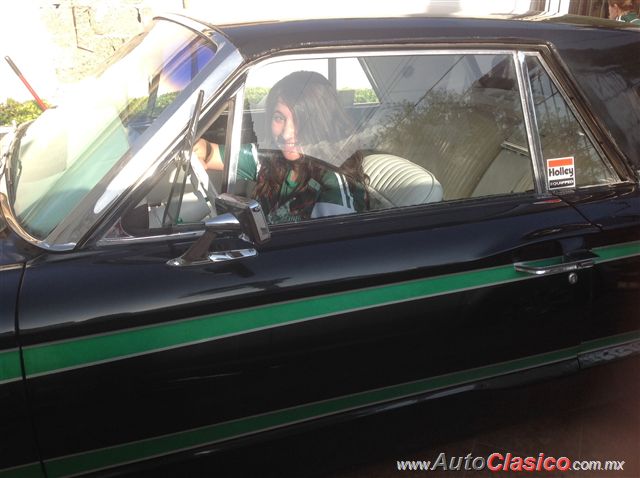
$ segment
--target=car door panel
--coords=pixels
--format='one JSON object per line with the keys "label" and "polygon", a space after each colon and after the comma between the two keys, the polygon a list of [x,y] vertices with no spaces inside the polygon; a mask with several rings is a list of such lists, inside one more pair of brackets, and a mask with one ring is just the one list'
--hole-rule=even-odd
{"label": "car door panel", "polygon": [[0,270],[2,277],[0,285],[0,475],[7,469],[22,470],[32,476],[41,476],[41,468],[30,420],[27,398],[22,373],[22,367],[18,342],[15,332],[16,303],[23,271],[22,258],[14,249],[7,244],[0,253]]}
{"label": "car door panel", "polygon": [[[95,466],[119,464],[130,453],[143,460],[158,446],[167,453],[373,404],[381,400],[372,390],[384,390],[382,402],[491,377],[542,364],[574,359],[578,341],[577,322],[588,301],[590,271],[578,271],[578,283],[570,286],[565,273],[541,278],[514,272],[513,262],[559,257],[565,240],[590,234],[596,229],[563,202],[539,202],[527,198],[476,202],[475,206],[436,207],[432,216],[427,208],[414,208],[409,218],[394,220],[394,212],[376,221],[369,218],[341,228],[340,220],[308,227],[327,228],[324,235],[283,231],[254,258],[233,262],[181,268],[166,266],[167,260],[184,252],[185,245],[173,243],[108,248],[38,261],[27,268],[21,299],[21,329],[28,386],[46,469],[67,473]],[[105,449],[124,444],[120,454],[104,458]],[[168,444],[158,437],[173,436]],[[359,225],[360,235],[349,231]],[[28,301],[35,294],[43,300]],[[72,282],[73,277],[92,278]]]}
{"label": "car door panel", "polygon": [[[616,355],[627,355],[640,350],[640,270],[640,195],[637,184],[623,184],[586,193],[581,191],[566,195],[566,199],[583,215],[600,229],[600,233],[589,238],[590,247],[597,252],[601,250],[612,250],[611,244],[617,244],[617,252],[612,256],[601,252],[602,260],[597,263],[594,272],[594,289],[592,310],[588,321],[582,329],[583,355],[595,350],[595,355],[591,358],[583,357],[583,364],[599,363]],[[612,348],[608,357],[602,349]]]}
{"label": "car door panel", "polygon": [[[390,257],[401,263],[417,258],[430,265],[422,269],[417,261],[407,268],[406,280],[387,285],[373,285],[353,296],[355,311],[348,316],[293,324],[273,330],[274,349],[292,352],[294,359],[282,354],[279,364],[272,371],[274,382],[287,389],[290,397],[305,395],[308,400],[319,394],[345,395],[429,377],[441,377],[452,374],[445,386],[478,380],[495,372],[487,368],[470,379],[459,372],[506,363],[503,373],[520,370],[520,359],[538,356],[540,363],[558,360],[555,351],[563,351],[565,360],[575,356],[578,324],[588,309],[591,278],[589,271],[581,271],[576,284],[570,285],[565,274],[533,278],[511,276],[514,261],[562,255],[562,245],[567,238],[593,233],[597,230],[562,206],[528,216],[524,207],[517,217],[501,211],[504,216],[471,223],[452,224],[368,241],[382,263]],[[455,250],[461,258],[468,254],[474,256],[444,268],[436,266],[439,259],[454,257]],[[495,231],[508,231],[509,239],[495,235]],[[546,222],[560,219],[567,222],[562,224]]]}

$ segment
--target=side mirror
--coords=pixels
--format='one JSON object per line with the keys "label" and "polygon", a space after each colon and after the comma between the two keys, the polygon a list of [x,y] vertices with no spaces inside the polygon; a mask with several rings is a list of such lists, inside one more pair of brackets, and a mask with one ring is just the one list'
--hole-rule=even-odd
{"label": "side mirror", "polygon": [[270,239],[270,233],[265,216],[259,203],[254,200],[229,194],[222,194],[216,198],[216,206],[227,212],[205,221],[205,232],[182,256],[168,261],[166,265],[180,267],[233,260],[258,255],[255,247],[221,250],[211,250],[215,239],[224,235],[237,235],[242,241],[251,245],[261,245]]}
{"label": "side mirror", "polygon": [[[251,242],[255,244],[260,245],[266,242],[270,239],[270,233],[265,216],[260,205],[256,200],[225,193],[220,195],[216,199],[216,206],[219,207],[238,218],[242,231],[247,234]],[[211,222],[215,221],[214,217]]]}

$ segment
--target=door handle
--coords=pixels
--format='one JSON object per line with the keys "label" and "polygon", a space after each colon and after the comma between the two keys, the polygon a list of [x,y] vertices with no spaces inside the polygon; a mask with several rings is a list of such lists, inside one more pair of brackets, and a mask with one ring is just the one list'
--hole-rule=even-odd
{"label": "door handle", "polygon": [[562,262],[553,264],[548,264],[534,265],[542,261],[514,262],[514,268],[517,272],[521,272],[536,275],[549,275],[569,272],[573,272],[590,268],[594,266],[598,256],[590,251],[582,251],[568,254],[562,257]]}

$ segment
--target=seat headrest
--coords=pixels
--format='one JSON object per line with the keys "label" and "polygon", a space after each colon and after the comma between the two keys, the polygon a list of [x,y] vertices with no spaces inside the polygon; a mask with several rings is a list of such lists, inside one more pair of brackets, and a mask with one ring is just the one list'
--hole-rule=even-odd
{"label": "seat headrest", "polygon": [[363,168],[369,179],[369,186],[372,190],[374,199],[378,199],[382,207],[398,207],[428,203],[441,201],[443,196],[442,186],[432,173],[421,167],[403,158],[389,154],[375,154],[364,157]]}

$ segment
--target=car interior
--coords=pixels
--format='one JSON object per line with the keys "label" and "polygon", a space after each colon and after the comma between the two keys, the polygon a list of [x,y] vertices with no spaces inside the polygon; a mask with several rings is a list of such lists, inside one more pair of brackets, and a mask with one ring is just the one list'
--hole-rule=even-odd
{"label": "car interior", "polygon": [[[362,153],[370,210],[403,207],[497,195],[534,192],[533,171],[513,55],[489,52],[484,54],[465,54],[451,53],[430,55],[362,57],[353,60],[350,75],[354,64],[360,68],[359,89],[340,86],[334,75],[329,75],[344,108],[354,125],[347,142]],[[148,218],[143,220],[143,230],[167,231],[174,227],[201,227],[202,220],[217,215],[213,201],[195,179],[184,181],[184,193],[181,198],[179,219],[167,218],[165,205],[176,176],[174,170],[165,171],[165,176],[140,204],[148,211]],[[241,144],[256,144],[258,149],[269,142],[265,115],[264,100],[271,85],[290,72],[318,67],[318,60],[285,61],[257,69],[249,75],[245,88]],[[542,137],[543,147],[553,155],[576,154],[582,163],[594,163],[596,169],[581,168],[579,177],[588,183],[591,177],[614,178],[601,170],[603,164],[578,126],[571,124],[564,135]],[[226,144],[229,138],[229,106],[218,111],[206,113],[199,123],[207,127],[199,133],[210,142]],[[557,91],[550,95],[549,84],[537,91],[536,104],[539,117],[565,120],[570,114]],[[214,191],[223,192],[227,187],[237,194],[249,196],[252,185],[247,183],[227,185],[224,171],[207,171],[208,177]],[[576,137],[586,145],[581,152],[575,145]],[[326,63],[336,69],[335,59],[325,58]],[[541,69],[531,65],[539,79]]]}

